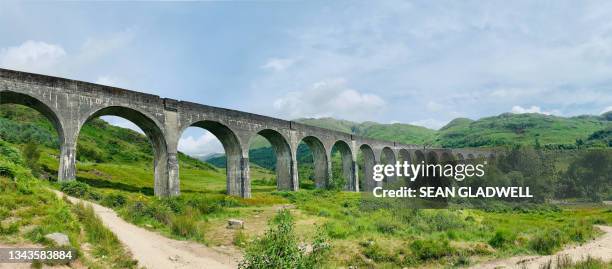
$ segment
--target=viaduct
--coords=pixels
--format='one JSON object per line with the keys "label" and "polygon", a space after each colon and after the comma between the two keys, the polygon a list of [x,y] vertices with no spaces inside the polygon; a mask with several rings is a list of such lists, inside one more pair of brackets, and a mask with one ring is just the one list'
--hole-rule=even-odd
{"label": "viaduct", "polygon": [[[76,176],[77,139],[81,128],[88,120],[107,115],[118,116],[131,121],[142,129],[150,141],[154,152],[154,191],[156,196],[175,196],[180,194],[179,167],[177,156],[178,140],[187,127],[198,127],[206,129],[217,137],[223,145],[227,158],[227,194],[247,198],[251,196],[251,183],[249,173],[249,145],[255,136],[260,135],[268,140],[276,153],[277,188],[281,190],[297,190],[299,186],[296,153],[299,143],[305,142],[313,153],[315,185],[324,188],[332,175],[331,162],[332,148],[336,147],[342,155],[343,176],[347,181],[345,188],[351,191],[370,190],[379,184],[372,179],[372,166],[385,158],[389,164],[397,161],[435,162],[494,157],[494,153],[486,150],[472,149],[442,149],[378,140],[330,130],[265,116],[171,99],[123,89],[67,79],[4,69],[0,69],[0,104],[19,104],[33,108],[49,119],[58,133],[60,148],[58,181],[73,181]],[[360,150],[364,157],[365,186],[359,186],[357,156]],[[393,182],[396,178],[387,178],[384,182]]]}

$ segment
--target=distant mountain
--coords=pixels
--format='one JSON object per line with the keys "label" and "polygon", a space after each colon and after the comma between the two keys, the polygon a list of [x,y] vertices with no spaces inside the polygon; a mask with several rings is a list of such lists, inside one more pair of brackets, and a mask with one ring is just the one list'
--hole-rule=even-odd
{"label": "distant mountain", "polygon": [[425,127],[402,123],[384,124],[373,122],[367,122],[359,123],[331,118],[322,118],[318,119],[308,118],[295,119],[296,122],[319,127],[358,135],[378,139],[400,142],[410,144],[422,144],[427,143],[435,138],[436,131]]}
{"label": "distant mountain", "polygon": [[593,133],[612,126],[612,122],[603,116],[593,116],[589,115],[572,117],[563,117],[533,113],[521,114],[504,113],[497,116],[487,117],[474,121],[462,118],[453,120],[439,130],[432,144],[450,148],[500,146],[516,144],[529,144],[533,145],[537,142],[542,145],[574,145],[578,139],[585,140]]}
{"label": "distant mountain", "polygon": [[218,158],[216,157],[221,157],[225,155],[224,153],[210,153],[203,156],[198,156],[197,159],[201,161],[205,161],[205,162],[211,159]]}

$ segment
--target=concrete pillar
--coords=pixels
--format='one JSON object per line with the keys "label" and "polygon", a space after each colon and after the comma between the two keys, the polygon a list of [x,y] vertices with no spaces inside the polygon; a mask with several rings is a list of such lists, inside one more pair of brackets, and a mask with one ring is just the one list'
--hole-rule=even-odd
{"label": "concrete pillar", "polygon": [[[168,164],[169,158],[168,153],[166,149],[156,149],[162,152],[155,152],[154,163],[154,192],[155,196],[162,197],[166,197],[170,196],[170,185]],[[176,168],[176,176],[178,177],[173,180],[174,188],[178,188],[179,184],[178,175],[178,162]]]}
{"label": "concrete pillar", "polygon": [[358,192],[360,191],[359,179],[358,174],[358,163],[356,159],[357,158],[353,159],[352,160],[352,165],[353,169],[351,171],[351,176],[350,178],[353,183],[354,188],[353,191]]}
{"label": "concrete pillar", "polygon": [[58,174],[58,181],[63,182],[72,181],[76,179],[76,144],[72,141],[68,142],[64,142],[60,147],[60,164]]}
{"label": "concrete pillar", "polygon": [[355,181],[355,166],[356,162],[352,159],[352,157],[350,153],[346,154],[343,154],[342,162],[343,166],[343,177],[345,178],[346,182],[345,186],[345,190],[350,191],[357,191],[358,189],[358,182]]}
{"label": "concrete pillar", "polygon": [[[243,180],[242,176],[243,166],[244,157],[239,154],[235,154],[230,153],[226,149],[226,171],[227,179],[226,177],[227,189],[227,195],[238,196],[243,197]],[[248,156],[246,159],[248,170]]]}
{"label": "concrete pillar", "polygon": [[297,158],[297,151],[295,151],[291,150],[290,172],[291,186],[291,191],[297,191],[299,188],[299,179],[298,170],[297,163],[298,165]]}
{"label": "concrete pillar", "polygon": [[241,156],[240,163],[240,173],[241,191],[240,196],[244,198],[250,198],[251,196],[251,187],[249,162],[248,153],[248,148],[247,151],[246,155]]}
{"label": "concrete pillar", "polygon": [[180,195],[180,186],[179,169],[178,156],[177,152],[174,152],[170,153],[169,151],[168,156],[168,175],[169,187],[169,191],[168,195],[171,196],[176,196]]}

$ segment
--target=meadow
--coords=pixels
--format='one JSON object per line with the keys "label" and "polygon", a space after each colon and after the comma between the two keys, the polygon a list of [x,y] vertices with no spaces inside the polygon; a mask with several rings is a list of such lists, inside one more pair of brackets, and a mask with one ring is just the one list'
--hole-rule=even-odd
{"label": "meadow", "polygon": [[[55,182],[58,164],[57,138],[47,121],[28,110],[17,106],[1,112],[0,134],[3,156],[14,156],[0,163],[2,189],[0,213],[2,217],[2,242],[33,242],[48,245],[39,235],[55,231],[66,231],[74,244],[85,253],[93,253],[93,260],[103,260],[108,267],[133,266],[133,261],[120,259],[123,248],[117,247],[118,242],[93,217],[90,210],[58,200],[46,188],[55,188],[70,195],[90,200],[114,209],[127,221],[173,238],[194,241],[213,246],[231,246],[243,250],[253,258],[246,268],[257,268],[257,253],[266,253],[268,247],[279,244],[273,238],[283,238],[295,245],[318,246],[326,246],[320,256],[304,258],[302,265],[326,268],[356,266],[360,268],[438,268],[463,267],[487,260],[524,254],[551,254],[568,245],[583,243],[601,234],[593,225],[610,225],[612,221],[612,208],[599,203],[582,203],[578,206],[561,206],[543,202],[487,201],[485,206],[476,206],[472,203],[453,203],[446,209],[421,209],[396,207],[391,203],[372,201],[357,193],[341,191],[337,188],[315,191],[309,178],[313,168],[306,163],[299,166],[302,190],[295,192],[276,191],[274,172],[251,162],[252,198],[244,199],[225,195],[225,173],[223,169],[182,154],[179,158],[182,196],[170,198],[153,197],[153,173],[151,149],[145,137],[133,131],[111,126],[100,120],[94,120],[83,128],[78,144],[77,181],[61,184]],[[503,167],[493,175],[502,182],[532,181],[552,175],[558,180],[560,173],[552,171],[549,175],[530,166],[537,162],[517,154],[519,167]],[[226,229],[229,218],[245,220],[245,228],[241,230]],[[570,170],[574,156],[557,161],[559,169]],[[18,225],[40,227],[35,234],[14,228]],[[93,251],[86,251],[88,242],[106,242]],[[609,193],[596,192],[596,199],[607,198]],[[335,156],[333,168],[338,175],[339,159]],[[38,203],[45,209],[34,212],[33,206]],[[552,196],[548,188],[542,188],[541,193]],[[275,230],[291,233],[273,236]],[[22,192],[24,184],[33,188]],[[595,266],[606,266],[594,261]],[[68,219],[60,223],[56,219]]]}

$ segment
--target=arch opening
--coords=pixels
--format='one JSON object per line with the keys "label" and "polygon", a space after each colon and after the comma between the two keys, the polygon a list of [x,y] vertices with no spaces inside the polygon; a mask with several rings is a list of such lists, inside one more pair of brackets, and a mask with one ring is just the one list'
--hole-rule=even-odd
{"label": "arch opening", "polygon": [[[380,161],[381,159],[381,164],[390,165],[395,165],[396,163],[396,158],[394,153],[392,149],[388,147],[384,147],[381,152]],[[385,176],[382,183],[387,184],[395,184],[397,180],[397,176],[396,175],[390,176]]]}
{"label": "arch opening", "polygon": [[[121,189],[140,192],[148,195],[165,196],[170,195],[170,188],[168,180],[168,150],[165,137],[159,124],[149,116],[132,108],[116,106],[102,108],[94,112],[85,119],[79,129],[76,144],[76,158],[80,162],[78,166],[79,178],[95,185],[110,186]],[[107,169],[124,169],[120,165],[127,162],[140,165],[145,169],[122,171],[122,178],[107,176],[100,170]],[[121,118],[133,124],[131,128],[108,128],[110,120],[116,117]],[[154,181],[151,189],[150,181]],[[153,164],[153,169],[147,162]],[[100,141],[107,141],[103,145]]]}
{"label": "arch opening", "polygon": [[[269,143],[271,147],[273,157],[269,167],[276,172],[276,185],[278,190],[298,190],[298,184],[296,176],[292,170],[292,164],[293,160],[292,155],[291,148],[284,136],[277,131],[270,129],[265,129],[258,132],[257,135],[250,139],[249,147],[255,146],[253,142],[257,140],[261,141],[265,144]],[[250,162],[256,157],[253,150],[249,150],[249,160]],[[258,135],[265,139],[257,139]],[[250,169],[248,173],[251,173]]]}
{"label": "arch opening", "polygon": [[302,139],[298,145],[296,156],[298,164],[298,177],[300,188],[310,189],[315,188],[328,188],[329,181],[328,161],[325,148],[322,142],[318,138],[311,136],[307,136]]}
{"label": "arch opening", "polygon": [[335,188],[341,188],[345,190],[352,191],[358,191],[359,187],[359,182],[356,181],[354,174],[355,174],[353,161],[352,152],[349,145],[344,141],[340,140],[335,142],[331,149],[332,163],[332,180]]}
{"label": "arch opening", "polygon": [[368,144],[364,144],[359,147],[358,157],[359,171],[359,186],[363,186],[362,191],[373,191],[374,187],[378,186],[378,182],[374,181],[373,177],[374,173],[373,172],[374,165],[376,164],[376,158],[373,150]]}
{"label": "arch opening", "polygon": [[[183,159],[180,169],[186,173],[179,173],[182,190],[202,191],[200,183],[203,181],[207,183],[205,188],[217,191],[221,188],[229,195],[238,196],[243,196],[245,189],[242,178],[241,170],[242,152],[239,140],[233,131],[228,127],[216,121],[203,120],[194,123],[184,130],[179,141],[178,148],[181,152],[191,156],[192,158],[188,158],[183,155],[179,154],[179,159]],[[205,161],[219,168],[224,169],[221,176],[225,178],[225,188],[216,184],[214,172],[210,167],[202,167],[201,161]],[[200,159],[200,161],[191,159],[193,158]]]}
{"label": "arch opening", "polygon": [[0,105],[7,104],[21,105],[27,107],[31,108],[35,110],[41,114],[51,123],[58,135],[58,139],[60,144],[64,141],[64,130],[60,119],[57,113],[55,112],[48,106],[39,100],[31,96],[24,94],[11,91],[0,91]]}
{"label": "arch opening", "polygon": [[[399,162],[403,165],[405,163],[412,164],[411,156],[409,151],[405,149],[400,149],[398,153],[398,158]],[[401,177],[404,181],[409,180],[409,177],[405,176],[407,175],[402,175]]]}
{"label": "arch opening", "polygon": [[[61,168],[61,158],[57,158],[64,143],[60,121],[53,111],[45,105],[34,98],[24,95],[4,92],[0,92],[0,139],[13,145],[21,150],[21,156],[13,156],[7,152],[6,159],[16,161],[20,157],[24,161],[24,165],[30,168],[31,172],[35,177],[56,180],[66,180],[75,178],[63,178]],[[13,97],[13,99],[5,98],[7,95]]]}

